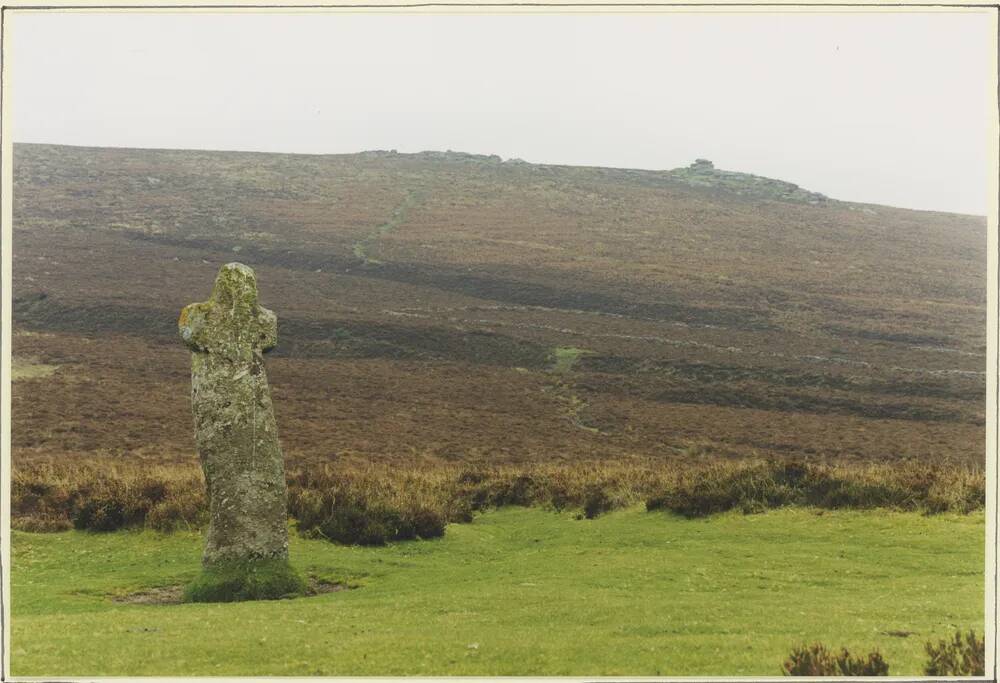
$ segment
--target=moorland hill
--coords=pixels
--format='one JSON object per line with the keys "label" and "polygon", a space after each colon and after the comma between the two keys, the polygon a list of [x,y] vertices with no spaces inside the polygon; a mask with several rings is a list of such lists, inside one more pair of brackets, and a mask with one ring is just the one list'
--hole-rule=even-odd
{"label": "moorland hill", "polygon": [[257,270],[263,303],[279,315],[279,345],[268,361],[282,441],[290,459],[429,459],[509,462],[643,457],[679,459],[765,455],[826,460],[983,461],[986,294],[986,219],[837,201],[787,182],[718,169],[703,160],[685,168],[661,171],[544,165],[455,152],[312,155],[95,148],[17,144],[14,155],[14,458],[89,454],[193,458],[189,399],[189,356],[176,331],[180,308],[206,298],[221,263],[244,262]]}

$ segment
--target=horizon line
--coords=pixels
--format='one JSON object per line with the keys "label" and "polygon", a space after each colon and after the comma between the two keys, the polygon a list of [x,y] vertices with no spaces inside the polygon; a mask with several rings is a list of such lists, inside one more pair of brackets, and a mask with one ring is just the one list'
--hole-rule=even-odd
{"label": "horizon line", "polygon": [[[66,147],[86,149],[106,149],[148,151],[200,152],[322,157],[326,156],[356,156],[361,154],[380,153],[388,155],[411,156],[429,153],[448,154],[458,154],[481,157],[496,157],[504,164],[514,162],[535,166],[559,168],[580,168],[617,171],[635,171],[651,173],[667,173],[671,171],[690,167],[692,164],[670,168],[611,166],[594,164],[573,164],[529,161],[520,157],[504,157],[495,153],[469,152],[451,149],[444,150],[434,149],[426,149],[415,152],[400,152],[396,148],[382,149],[363,149],[350,152],[312,152],[270,151],[246,149],[231,149],[196,147],[172,147],[109,145],[27,141],[12,140],[10,145],[36,145]],[[916,208],[830,197],[824,193],[804,188],[791,181],[758,174],[746,171],[735,171],[717,168],[722,171],[744,174],[794,184],[802,190],[826,196],[828,200],[839,203],[888,208],[929,213],[937,213],[988,219],[987,214],[977,214],[953,210]],[[708,159],[699,156],[695,161]]]}

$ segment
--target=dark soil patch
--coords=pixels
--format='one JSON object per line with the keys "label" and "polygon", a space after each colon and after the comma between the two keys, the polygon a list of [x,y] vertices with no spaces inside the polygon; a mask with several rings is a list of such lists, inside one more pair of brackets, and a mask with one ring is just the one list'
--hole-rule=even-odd
{"label": "dark soil patch", "polygon": [[977,416],[969,416],[955,410],[942,409],[897,403],[869,403],[841,397],[828,397],[789,392],[778,395],[770,395],[763,391],[755,391],[748,387],[719,385],[695,385],[691,386],[680,386],[657,393],[650,398],[654,400],[669,403],[682,403],[723,406],[773,411],[850,415],[875,419],[891,419],[929,422],[964,422],[977,425],[984,424],[984,420]]}
{"label": "dark soil patch", "polygon": [[[743,330],[775,330],[766,312],[734,307],[708,307],[694,306],[674,301],[650,301],[634,300],[618,292],[598,292],[586,287],[568,287],[521,279],[514,279],[487,271],[471,272],[466,268],[416,263],[358,263],[357,259],[333,252],[282,248],[278,249],[246,244],[240,253],[240,260],[252,266],[264,265],[294,270],[313,271],[319,269],[332,273],[352,273],[363,277],[434,288],[446,292],[515,305],[587,311],[658,320],[683,321],[690,324],[704,324]],[[136,233],[123,235],[126,239],[176,247],[193,248],[209,253],[229,254],[228,243],[207,239],[198,239]]]}
{"label": "dark soil patch", "polygon": [[917,380],[894,377],[890,380],[863,374],[840,375],[756,366],[699,362],[661,358],[640,358],[603,354],[594,354],[579,358],[577,370],[635,376],[640,375],[659,374],[665,377],[708,383],[725,383],[730,385],[743,381],[753,381],[781,387],[847,391],[894,396],[941,398],[980,402],[985,388],[985,378],[946,378],[930,377]]}
{"label": "dark soil patch", "polygon": [[[479,330],[458,330],[439,327],[395,325],[388,323],[334,319],[306,320],[285,316],[280,322],[281,344],[273,355],[277,357],[318,358],[386,358],[396,360],[457,360],[469,363],[540,368],[547,364],[549,348],[535,343]],[[60,301],[41,293],[15,299],[15,318],[22,327],[53,332],[74,332],[97,336],[112,334],[133,334],[173,344],[177,337],[176,314],[158,309],[124,304],[96,304]]]}
{"label": "dark soil patch", "polygon": [[[123,604],[135,604],[146,605],[161,604],[165,605],[174,604],[181,604],[183,601],[184,585],[174,585],[151,588],[119,596],[112,597],[113,602]],[[307,580],[306,597],[358,588],[359,585],[327,580],[311,576]]]}
{"label": "dark soil patch", "polygon": [[827,325],[822,328],[833,334],[844,337],[851,337],[868,340],[918,345],[928,345],[946,347],[954,347],[958,345],[958,340],[941,335],[932,335],[907,332],[889,331],[874,329],[855,328],[835,325]]}
{"label": "dark soil patch", "polygon": [[307,584],[306,597],[322,594],[354,589],[360,587],[355,584],[349,584],[337,581],[333,582],[324,579],[320,579],[311,576],[307,580]]}
{"label": "dark soil patch", "polygon": [[168,586],[150,588],[120,596],[113,597],[112,601],[117,603],[134,604],[181,604],[184,590],[184,585],[172,585]]}

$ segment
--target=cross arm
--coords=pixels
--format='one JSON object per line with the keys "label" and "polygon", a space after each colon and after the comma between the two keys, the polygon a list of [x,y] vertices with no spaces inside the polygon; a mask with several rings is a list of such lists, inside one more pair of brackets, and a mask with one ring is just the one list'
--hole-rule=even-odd
{"label": "cross arm", "polygon": [[258,318],[259,327],[260,331],[259,342],[262,352],[266,352],[274,348],[277,343],[277,318],[274,312],[264,307],[259,307]]}
{"label": "cross arm", "polygon": [[178,322],[179,333],[186,344],[192,351],[208,351],[208,317],[210,306],[208,302],[190,304],[182,310]]}

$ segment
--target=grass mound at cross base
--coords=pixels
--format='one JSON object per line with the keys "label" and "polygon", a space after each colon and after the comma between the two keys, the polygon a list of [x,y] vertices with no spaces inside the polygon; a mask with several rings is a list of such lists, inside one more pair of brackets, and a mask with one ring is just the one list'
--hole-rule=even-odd
{"label": "grass mound at cross base", "polygon": [[290,554],[296,570],[330,584],[357,587],[298,599],[220,604],[148,604],[115,601],[121,596],[190,582],[199,572],[202,537],[189,531],[166,534],[148,531],[36,533],[15,532],[12,542],[12,673],[18,676],[125,676],[154,675],[278,676],[445,675],[778,676],[792,648],[818,640],[860,655],[877,649],[891,666],[891,675],[920,676],[928,659],[925,643],[984,626],[984,514],[931,516],[881,511],[813,511],[791,508],[754,515],[727,513],[699,519],[647,513],[639,505],[586,520],[572,513],[513,507],[477,516],[471,524],[450,525],[444,538],[390,543],[382,547],[344,546],[292,535]]}
{"label": "grass mound at cross base", "polygon": [[249,562],[218,563],[205,568],[199,576],[184,589],[184,602],[234,602],[250,600],[269,600],[302,596],[305,592],[306,584],[287,560],[273,559]]}

